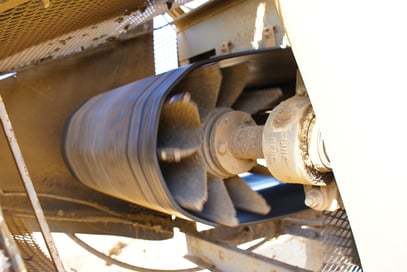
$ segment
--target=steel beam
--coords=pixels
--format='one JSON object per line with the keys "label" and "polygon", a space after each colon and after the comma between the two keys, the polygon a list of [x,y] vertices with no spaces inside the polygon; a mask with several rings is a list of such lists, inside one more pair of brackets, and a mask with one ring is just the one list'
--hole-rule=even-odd
{"label": "steel beam", "polygon": [[246,251],[232,245],[219,241],[212,241],[198,234],[194,235],[186,235],[186,239],[188,248],[188,254],[187,258],[201,266],[205,266],[212,271],[231,271],[236,272],[243,271],[270,272],[291,272],[295,271],[302,272],[309,272],[310,270],[300,268],[269,258],[259,255],[249,251]]}
{"label": "steel beam", "polygon": [[40,227],[41,233],[46,243],[47,248],[50,254],[52,260],[55,267],[56,271],[65,271],[53,239],[43,211],[26,165],[21,151],[13,130],[2,96],[0,94],[0,117],[3,128],[4,133],[8,140],[8,143],[16,164],[27,195],[30,200],[35,217]]}

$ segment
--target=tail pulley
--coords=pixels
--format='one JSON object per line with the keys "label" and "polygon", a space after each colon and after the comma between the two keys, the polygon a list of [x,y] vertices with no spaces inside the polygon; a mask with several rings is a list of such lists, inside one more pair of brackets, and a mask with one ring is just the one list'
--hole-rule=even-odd
{"label": "tail pulley", "polygon": [[[265,168],[256,163],[261,158],[291,171],[284,161],[284,150],[293,151],[285,146],[285,134],[276,128],[285,115],[273,113],[282,99],[293,95],[297,68],[291,51],[286,49],[274,49],[268,51],[234,55],[184,67],[123,86],[90,99],[73,114],[66,124],[63,145],[63,151],[66,163],[78,180],[98,191],[162,212],[214,225],[235,226],[242,223],[256,222],[305,208],[303,186],[280,184],[270,175],[261,175],[261,186],[255,186],[242,174],[264,172]],[[323,168],[328,157],[320,156],[318,147],[322,144],[315,132],[313,156],[302,155]],[[323,183],[323,177],[317,176],[308,164],[305,174]],[[257,116],[275,116],[279,121],[266,123]],[[292,123],[292,136],[297,132],[294,128],[296,124]],[[276,169],[267,165],[273,176]],[[275,163],[274,159],[281,160],[280,165]],[[304,126],[301,131],[305,131],[308,127]]]}
{"label": "tail pulley", "polygon": [[[236,208],[254,213],[267,214],[271,208],[263,197],[249,187],[243,179],[239,178],[238,174],[249,171],[257,164],[256,159],[262,157],[262,154],[251,154],[253,149],[261,149],[262,126],[257,127],[256,123],[248,113],[232,109],[234,104],[242,93],[249,77],[247,64],[243,62],[232,66],[221,68],[216,64],[211,64],[198,68],[189,75],[174,89],[175,93],[165,103],[161,112],[158,136],[158,147],[166,146],[165,150],[191,150],[195,152],[177,152],[188,155],[184,156],[178,155],[176,161],[173,155],[162,156],[163,149],[158,149],[160,164],[163,175],[172,193],[180,206],[195,212],[204,218],[224,225],[235,226],[239,222],[236,216]],[[239,148],[246,145],[246,140],[238,137],[245,129],[259,130],[252,141],[252,148]],[[253,113],[261,110],[252,108]],[[185,162],[194,160],[195,164]],[[268,92],[264,92],[265,96],[269,96]],[[202,169],[206,170],[202,176]]]}

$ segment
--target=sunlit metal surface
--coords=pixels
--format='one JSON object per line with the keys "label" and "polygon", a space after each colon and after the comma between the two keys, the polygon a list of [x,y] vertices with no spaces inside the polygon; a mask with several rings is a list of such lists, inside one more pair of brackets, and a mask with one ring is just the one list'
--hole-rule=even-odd
{"label": "sunlit metal surface", "polygon": [[403,35],[407,21],[403,3],[396,1],[389,1],[374,4],[366,2],[344,1],[336,2],[310,1],[276,1],[291,44],[325,140],[326,147],[342,198],[344,202],[364,270],[369,271],[396,271],[405,266],[407,236],[404,216],[406,207],[405,200],[406,182],[405,160],[401,155],[407,152],[407,131],[404,127],[406,113],[405,98],[405,72],[407,39]]}

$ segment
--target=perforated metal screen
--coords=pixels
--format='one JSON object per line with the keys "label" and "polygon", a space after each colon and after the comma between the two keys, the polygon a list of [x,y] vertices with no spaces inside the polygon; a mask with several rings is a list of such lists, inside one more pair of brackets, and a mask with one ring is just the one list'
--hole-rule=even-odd
{"label": "perforated metal screen", "polygon": [[[0,73],[9,71],[46,60],[79,52],[119,39],[126,39],[140,33],[153,30],[146,27],[141,27],[142,24],[150,20],[155,16],[168,10],[169,4],[164,0],[100,0],[96,1],[82,0],[51,0],[48,8],[44,8],[42,1],[35,0],[24,3],[0,13]],[[172,1],[171,8],[189,1],[187,0]]]}

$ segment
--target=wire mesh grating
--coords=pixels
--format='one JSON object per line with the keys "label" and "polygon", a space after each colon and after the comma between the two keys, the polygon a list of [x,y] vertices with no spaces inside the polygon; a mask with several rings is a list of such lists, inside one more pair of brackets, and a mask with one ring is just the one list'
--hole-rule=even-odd
{"label": "wire mesh grating", "polygon": [[[50,0],[50,8],[44,8],[41,1],[28,1],[13,8],[0,13],[0,73],[10,71],[47,60],[80,52],[113,41],[127,38],[126,33],[151,31],[153,30],[137,27],[149,21],[155,16],[168,11],[167,0],[102,0],[98,1],[80,0]],[[188,2],[188,0],[177,0],[173,2],[174,7]]]}
{"label": "wire mesh grating", "polygon": [[334,212],[324,212],[324,229],[322,233],[323,253],[324,258],[323,263],[322,272],[362,272],[362,269],[350,225],[345,210],[340,209]]}
{"label": "wire mesh grating", "polygon": [[28,271],[54,271],[55,269],[49,256],[45,253],[44,253],[34,237],[32,232],[29,226],[22,219],[17,216],[5,215],[5,219],[15,241],[19,249],[21,255]]}

